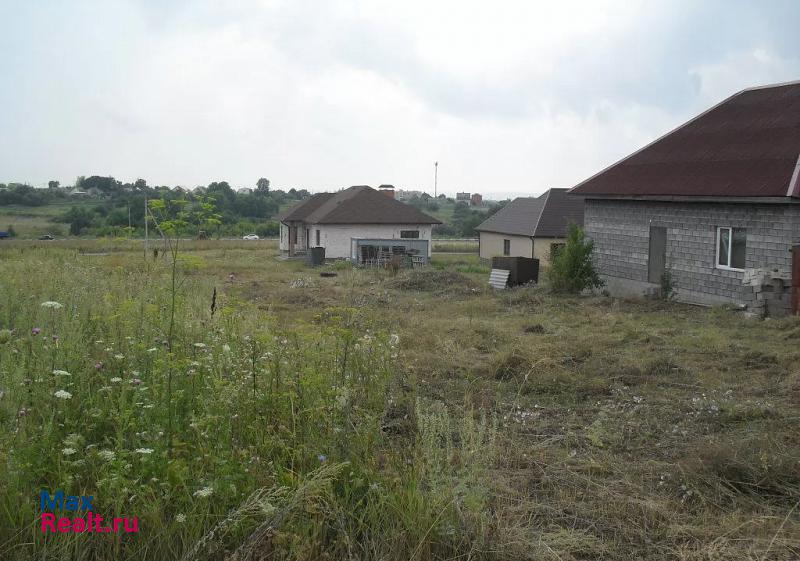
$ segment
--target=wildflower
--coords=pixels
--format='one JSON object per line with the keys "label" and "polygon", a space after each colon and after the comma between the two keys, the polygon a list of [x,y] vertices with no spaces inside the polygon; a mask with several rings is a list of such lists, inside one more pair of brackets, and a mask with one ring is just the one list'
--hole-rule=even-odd
{"label": "wildflower", "polygon": [[389,341],[391,346],[393,346],[393,347],[398,345],[400,341],[399,335],[395,334],[391,334],[390,337]]}
{"label": "wildflower", "polygon": [[227,344],[223,344],[222,348],[223,352],[228,353],[231,351],[231,347]]}
{"label": "wildflower", "polygon": [[107,461],[111,461],[115,459],[116,455],[114,451],[110,450],[101,450],[98,452],[98,456],[102,459]]}
{"label": "wildflower", "polygon": [[147,448],[137,448],[135,451],[135,452],[146,455],[151,454],[153,451],[153,449]]}
{"label": "wildflower", "polygon": [[68,371],[55,369],[57,370],[55,370],[52,371],[53,375],[60,376],[71,376],[71,375]]}
{"label": "wildflower", "polygon": [[70,456],[76,453],[76,450],[72,448],[67,447],[67,448],[62,449],[62,454],[65,456]]}
{"label": "wildflower", "polygon": [[115,353],[114,358],[118,360],[123,360],[125,358],[124,355],[120,354],[116,354]]}
{"label": "wildflower", "polygon": [[64,306],[63,305],[57,302],[53,301],[46,301],[41,304],[42,307],[52,309],[60,309]]}
{"label": "wildflower", "polygon": [[184,523],[186,520],[186,515],[182,513],[180,513],[176,515],[175,520],[178,523]]}
{"label": "wildflower", "polygon": [[70,392],[63,390],[59,390],[54,393],[54,397],[61,399],[67,400],[72,398],[72,394]]}
{"label": "wildflower", "polygon": [[197,497],[204,498],[208,497],[213,494],[213,487],[206,487],[193,492],[193,496]]}
{"label": "wildflower", "polygon": [[140,385],[142,382],[142,380],[138,378],[134,378],[129,382],[133,385]]}
{"label": "wildflower", "polygon": [[201,342],[196,342],[198,343],[194,343],[194,347],[199,349],[203,349],[207,347],[206,346],[205,344]]}
{"label": "wildflower", "polygon": [[327,456],[323,454],[319,454],[318,457],[317,457],[320,462],[324,462],[327,460]]}
{"label": "wildflower", "polygon": [[95,363],[94,367],[96,370],[100,370],[103,368],[104,364],[102,362],[99,362]]}
{"label": "wildflower", "polygon": [[56,342],[59,340],[59,336],[55,334],[53,336],[52,334],[52,339],[55,343]]}
{"label": "wildflower", "polygon": [[118,383],[122,381],[122,378],[118,377],[112,377],[110,380],[110,382],[114,383]]}
{"label": "wildflower", "polygon": [[145,352],[152,353],[157,352],[158,349],[154,347],[149,349]]}
{"label": "wildflower", "polygon": [[32,335],[38,335],[40,332],[41,334],[41,328],[37,327],[33,327],[31,331]]}

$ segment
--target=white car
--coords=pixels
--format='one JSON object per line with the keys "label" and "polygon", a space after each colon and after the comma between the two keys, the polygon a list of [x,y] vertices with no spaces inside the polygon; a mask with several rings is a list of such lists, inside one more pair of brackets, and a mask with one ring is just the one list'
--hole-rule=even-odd
{"label": "white car", "polygon": [[258,235],[254,234],[248,234],[243,237],[243,240],[258,240],[260,239]]}

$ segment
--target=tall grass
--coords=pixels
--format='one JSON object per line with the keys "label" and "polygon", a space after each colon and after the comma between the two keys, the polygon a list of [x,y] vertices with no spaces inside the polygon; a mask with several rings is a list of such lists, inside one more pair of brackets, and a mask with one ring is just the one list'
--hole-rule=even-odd
{"label": "tall grass", "polygon": [[[49,247],[29,247],[4,252],[0,295],[0,559],[179,559],[183,556],[210,559],[268,549],[274,558],[318,559],[322,556],[370,559],[450,558],[471,548],[456,529],[481,511],[478,503],[457,508],[456,484],[440,485],[427,466],[429,454],[419,453],[413,434],[395,435],[381,430],[395,372],[396,352],[388,336],[355,308],[329,308],[312,323],[279,324],[276,318],[248,303],[225,296],[213,316],[210,307],[214,279],[183,270],[171,342],[169,338],[171,299],[169,263],[142,260],[137,249],[124,260],[91,261],[73,251]],[[95,511],[108,519],[115,516],[139,517],[139,534],[43,534],[39,526],[39,490],[94,496]]]}

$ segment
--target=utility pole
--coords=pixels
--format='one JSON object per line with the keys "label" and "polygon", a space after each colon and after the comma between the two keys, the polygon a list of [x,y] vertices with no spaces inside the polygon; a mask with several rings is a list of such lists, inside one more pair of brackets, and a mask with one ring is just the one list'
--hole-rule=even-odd
{"label": "utility pole", "polygon": [[434,198],[437,198],[438,177],[438,162],[439,161],[435,162],[435,174],[434,193]]}
{"label": "utility pole", "polygon": [[147,196],[145,196],[144,201],[144,213],[145,229],[144,252],[144,258],[145,262],[147,261],[148,245],[148,211]]}

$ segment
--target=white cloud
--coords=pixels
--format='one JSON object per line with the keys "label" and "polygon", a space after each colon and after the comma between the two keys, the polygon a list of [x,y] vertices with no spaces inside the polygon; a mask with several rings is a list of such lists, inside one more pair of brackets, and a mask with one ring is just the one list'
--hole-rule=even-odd
{"label": "white cloud", "polygon": [[191,186],[225,179],[237,186],[252,186],[258,177],[268,176],[276,187],[334,188],[355,184],[391,183],[407,188],[432,188],[433,161],[440,161],[440,189],[450,193],[458,189],[491,193],[537,193],[554,186],[571,186],[742,87],[800,76],[799,41],[781,31],[798,9],[788,3],[782,19],[740,3],[646,2],[463,2],[257,1],[231,3],[208,0],[199,2],[141,2],[45,4],[0,7],[0,16],[16,24],[0,41],[0,102],[7,109],[0,113],[0,181],[26,180],[41,184],[54,178],[68,184],[77,174],[110,174],[127,181],[144,176],[150,183]]}

